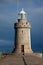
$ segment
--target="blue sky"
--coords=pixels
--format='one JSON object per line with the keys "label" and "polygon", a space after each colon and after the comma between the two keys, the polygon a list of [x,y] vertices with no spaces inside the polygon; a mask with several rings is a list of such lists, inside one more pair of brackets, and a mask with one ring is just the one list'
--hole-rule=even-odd
{"label": "blue sky", "polygon": [[18,13],[23,7],[24,9],[27,13],[27,18],[30,22],[32,27],[31,28],[31,41],[32,47],[35,51],[35,49],[43,50],[43,0],[0,0],[0,45],[13,45],[14,43],[14,24],[17,20],[18,16]]}

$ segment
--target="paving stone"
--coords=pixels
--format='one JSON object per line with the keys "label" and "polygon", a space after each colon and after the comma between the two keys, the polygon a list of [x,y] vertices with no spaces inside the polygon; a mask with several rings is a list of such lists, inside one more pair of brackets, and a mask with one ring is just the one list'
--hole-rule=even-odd
{"label": "paving stone", "polygon": [[39,57],[37,57],[33,55],[29,55],[31,54],[25,56],[15,55],[9,55],[5,57],[0,60],[0,65],[25,65],[24,61],[23,60],[23,56],[26,63],[26,65],[43,65],[43,59]]}

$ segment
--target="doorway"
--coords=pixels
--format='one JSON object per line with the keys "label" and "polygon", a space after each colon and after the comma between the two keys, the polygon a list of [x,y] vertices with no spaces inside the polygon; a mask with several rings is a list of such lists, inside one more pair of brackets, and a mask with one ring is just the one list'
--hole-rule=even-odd
{"label": "doorway", "polygon": [[24,45],[21,45],[21,52],[24,56]]}

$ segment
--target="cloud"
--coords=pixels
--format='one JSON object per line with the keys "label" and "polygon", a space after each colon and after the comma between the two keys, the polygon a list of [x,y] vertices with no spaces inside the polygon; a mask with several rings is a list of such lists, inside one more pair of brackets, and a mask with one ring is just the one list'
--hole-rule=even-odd
{"label": "cloud", "polygon": [[[43,23],[43,7],[41,8],[35,8],[32,10],[31,11],[29,17],[30,18],[34,31],[36,29],[38,32],[39,30],[42,31]],[[37,24],[37,28],[36,26]]]}
{"label": "cloud", "polygon": [[38,7],[40,8],[35,8],[30,11],[35,14],[38,13],[42,13],[43,11],[43,7]]}
{"label": "cloud", "polygon": [[39,7],[42,6],[43,6],[43,0],[33,0],[35,4],[39,6]]}
{"label": "cloud", "polygon": [[12,3],[16,3],[18,1],[16,0],[0,0],[0,3],[6,3],[4,4]]}
{"label": "cloud", "polygon": [[0,3],[4,3],[6,1],[4,0],[0,0]]}
{"label": "cloud", "polygon": [[[35,49],[35,47],[38,48],[43,49],[43,7],[39,7],[41,8],[35,8],[30,11],[29,16],[31,23],[30,21],[31,25],[31,29],[32,33],[31,31],[32,35],[32,43],[34,47]],[[34,43],[35,43],[35,44],[34,45]],[[38,49],[37,48],[37,50],[38,50]]]}
{"label": "cloud", "polygon": [[13,45],[14,43],[14,41],[13,41],[9,40],[11,41],[7,40],[4,40],[0,39],[0,45]]}
{"label": "cloud", "polygon": [[[28,8],[33,7],[38,7],[43,6],[43,0],[0,0],[0,3],[9,4],[16,4],[16,5],[18,8],[21,7],[30,7]],[[26,5],[27,6],[25,6],[25,5]]]}
{"label": "cloud", "polygon": [[[34,19],[35,20],[36,19],[36,20],[41,20],[42,21],[41,19],[43,19],[43,7],[40,7],[40,8],[33,8],[33,9],[30,9],[30,11],[29,11],[29,18],[32,19],[31,21]],[[38,24],[40,21],[38,22],[36,21]],[[34,21],[32,23],[34,23]],[[39,18],[40,17],[40,18]],[[36,19],[37,18],[37,19]]]}

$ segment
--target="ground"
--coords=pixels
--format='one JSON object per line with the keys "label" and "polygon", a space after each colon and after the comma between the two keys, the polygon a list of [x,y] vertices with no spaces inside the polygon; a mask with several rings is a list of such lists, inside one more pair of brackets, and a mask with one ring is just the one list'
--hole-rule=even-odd
{"label": "ground", "polygon": [[43,65],[43,58],[42,57],[38,57],[32,54],[20,55],[22,54],[17,55],[19,54],[14,54],[10,55],[2,56],[0,59],[0,65]]}

